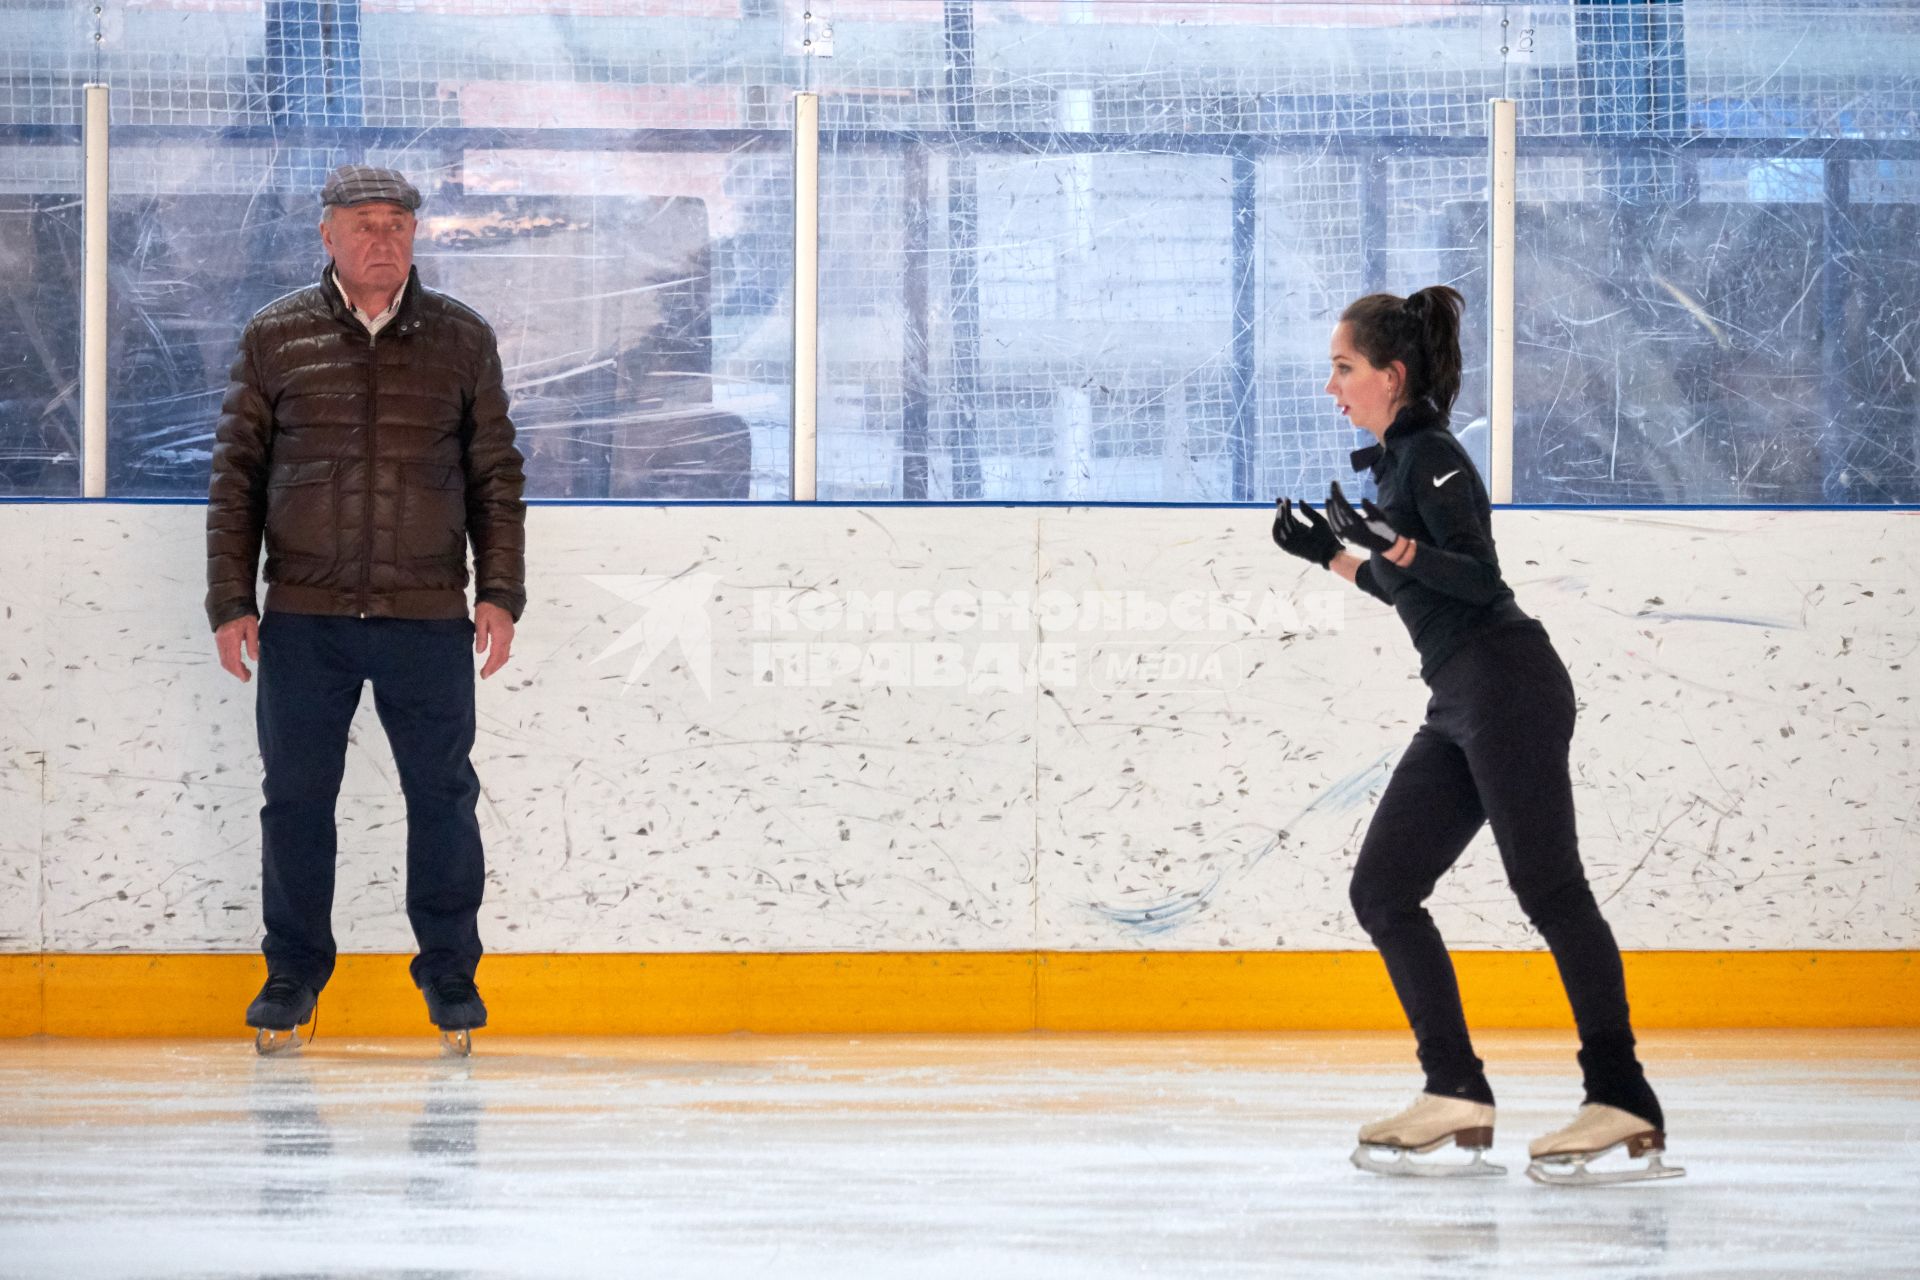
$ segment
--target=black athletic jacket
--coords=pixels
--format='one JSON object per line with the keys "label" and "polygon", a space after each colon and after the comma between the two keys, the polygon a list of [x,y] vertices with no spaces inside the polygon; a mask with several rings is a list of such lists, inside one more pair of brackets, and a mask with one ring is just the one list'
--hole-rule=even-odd
{"label": "black athletic jacket", "polygon": [[1425,404],[1403,408],[1384,436],[1384,442],[1352,453],[1354,470],[1370,469],[1378,488],[1377,504],[1396,531],[1420,544],[1409,568],[1401,569],[1377,553],[1358,569],[1356,585],[1397,609],[1421,657],[1421,676],[1426,680],[1473,635],[1497,626],[1539,625],[1519,608],[1500,571],[1491,530],[1491,508],[1486,489],[1467,452],[1447,428],[1446,417]]}

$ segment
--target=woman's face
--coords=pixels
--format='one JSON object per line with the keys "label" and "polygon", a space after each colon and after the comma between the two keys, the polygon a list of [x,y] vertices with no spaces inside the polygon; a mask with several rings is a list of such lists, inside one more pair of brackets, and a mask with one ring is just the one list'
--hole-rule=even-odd
{"label": "woman's face", "polygon": [[1405,370],[1402,362],[1394,361],[1384,368],[1376,367],[1352,345],[1349,323],[1343,322],[1336,326],[1330,341],[1331,372],[1324,389],[1336,402],[1339,412],[1359,427],[1378,437],[1382,436],[1393,421],[1400,404],[1400,391],[1405,381]]}

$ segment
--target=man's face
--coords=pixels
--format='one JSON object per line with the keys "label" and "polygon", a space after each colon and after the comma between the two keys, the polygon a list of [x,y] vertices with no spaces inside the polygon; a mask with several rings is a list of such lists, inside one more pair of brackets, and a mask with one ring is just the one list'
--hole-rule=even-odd
{"label": "man's face", "polygon": [[396,204],[369,203],[332,209],[320,226],[323,243],[336,265],[337,275],[356,305],[363,306],[389,297],[405,283],[412,265],[416,215]]}

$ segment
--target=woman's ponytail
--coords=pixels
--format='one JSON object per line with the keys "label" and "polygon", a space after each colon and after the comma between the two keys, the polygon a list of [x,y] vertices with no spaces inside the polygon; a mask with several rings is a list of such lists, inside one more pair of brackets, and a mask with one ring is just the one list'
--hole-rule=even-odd
{"label": "woman's ponytail", "polygon": [[1415,318],[1426,360],[1427,386],[1423,393],[1442,414],[1449,412],[1459,392],[1462,372],[1460,335],[1464,298],[1457,290],[1445,285],[1432,285],[1417,291],[1407,299],[1408,312]]}

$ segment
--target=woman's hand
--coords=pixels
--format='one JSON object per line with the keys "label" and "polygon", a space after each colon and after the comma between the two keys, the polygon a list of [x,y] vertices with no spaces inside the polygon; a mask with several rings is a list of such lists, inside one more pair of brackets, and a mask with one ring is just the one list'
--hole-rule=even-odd
{"label": "woman's hand", "polygon": [[1277,513],[1272,530],[1273,540],[1283,551],[1325,568],[1342,549],[1341,543],[1324,518],[1303,501],[1296,507],[1289,497],[1276,502]]}
{"label": "woman's hand", "polygon": [[1384,556],[1397,565],[1403,566],[1411,560],[1415,544],[1398,533],[1371,500],[1363,499],[1362,509],[1357,512],[1346,498],[1337,481],[1332,483],[1327,503],[1327,516],[1335,535],[1350,544]]}

